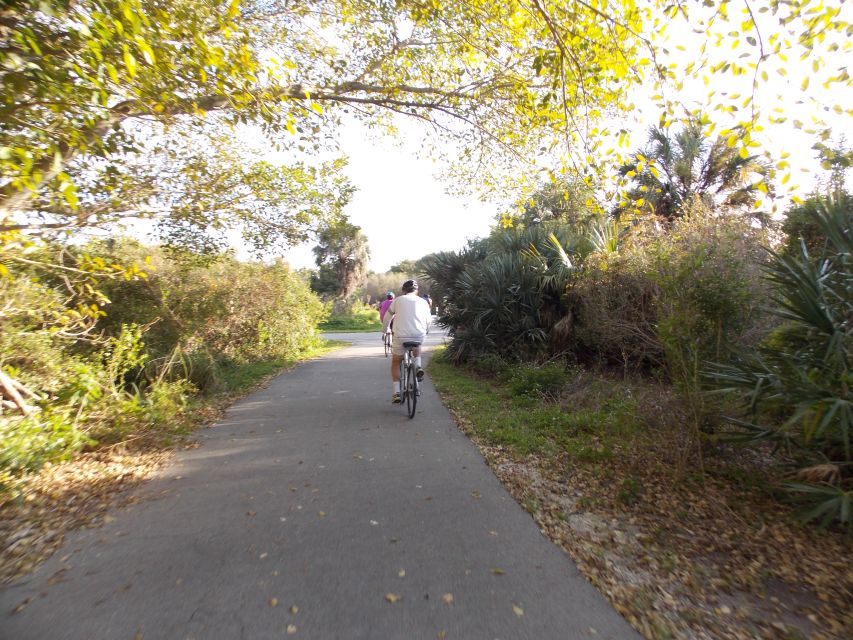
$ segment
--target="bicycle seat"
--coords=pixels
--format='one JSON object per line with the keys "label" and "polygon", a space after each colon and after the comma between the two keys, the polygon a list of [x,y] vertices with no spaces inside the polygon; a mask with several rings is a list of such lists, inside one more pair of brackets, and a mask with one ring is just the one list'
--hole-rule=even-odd
{"label": "bicycle seat", "polygon": [[421,346],[422,343],[418,341],[409,341],[403,343],[403,347],[406,348],[413,348]]}

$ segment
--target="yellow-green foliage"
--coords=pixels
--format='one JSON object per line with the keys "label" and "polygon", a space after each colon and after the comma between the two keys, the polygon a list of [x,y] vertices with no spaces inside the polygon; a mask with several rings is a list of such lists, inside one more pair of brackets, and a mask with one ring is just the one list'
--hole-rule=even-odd
{"label": "yellow-green foliage", "polygon": [[[122,323],[134,322],[147,327],[145,341],[155,369],[159,370],[169,361],[206,367],[225,364],[238,364],[265,358],[292,358],[316,342],[316,324],[325,318],[326,310],[304,280],[281,261],[270,265],[240,262],[229,256],[222,256],[213,262],[205,264],[172,260],[160,251],[125,241],[112,247],[116,260],[127,259],[139,260],[150,254],[150,269],[147,278],[130,281],[111,281],[103,288],[111,300],[102,326],[113,334]],[[201,386],[205,386],[205,379],[197,379]]]}
{"label": "yellow-green foliage", "polygon": [[173,262],[160,251],[128,241],[94,244],[82,249],[36,241],[17,234],[4,234],[0,248],[0,371],[23,394],[24,406],[16,406],[9,389],[2,389],[0,420],[0,485],[19,472],[37,468],[46,461],[67,457],[84,446],[100,442],[119,442],[131,436],[154,436],[160,439],[184,428],[188,402],[198,390],[227,390],[230,371],[247,363],[293,359],[316,344],[316,325],[327,313],[304,280],[283,264],[242,263],[227,255],[207,264]]}

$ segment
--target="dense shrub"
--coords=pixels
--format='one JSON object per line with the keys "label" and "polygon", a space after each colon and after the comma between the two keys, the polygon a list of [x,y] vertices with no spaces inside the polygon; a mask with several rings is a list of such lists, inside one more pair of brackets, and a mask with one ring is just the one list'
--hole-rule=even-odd
{"label": "dense shrub", "polygon": [[689,210],[668,228],[659,227],[649,221],[634,225],[623,240],[619,252],[603,257],[593,256],[571,281],[569,296],[575,318],[575,352],[582,360],[621,364],[625,367],[645,369],[662,368],[672,379],[695,378],[696,366],[709,358],[721,358],[746,343],[751,343],[768,330],[767,316],[760,311],[770,291],[759,274],[764,256],[760,246],[761,232],[741,218],[713,214],[698,202],[693,202]]}
{"label": "dense shrub", "polygon": [[522,230],[497,230],[487,239],[470,244],[462,252],[434,254],[421,259],[422,267],[431,280],[439,313],[438,322],[447,327],[452,338],[447,354],[455,362],[473,361],[485,354],[496,353],[522,360],[534,360],[564,348],[570,325],[565,294],[567,284],[581,253],[589,250],[589,243],[566,225],[550,223],[534,225]]}
{"label": "dense shrub", "polygon": [[557,363],[548,363],[541,365],[521,365],[513,369],[509,382],[509,389],[513,395],[540,398],[551,398],[558,394],[569,379],[569,375],[564,365]]}
{"label": "dense shrub", "polygon": [[758,311],[769,291],[760,277],[761,250],[759,232],[742,219],[713,214],[697,201],[673,225],[663,228],[652,220],[629,225],[599,223],[584,229],[557,224],[536,224],[523,229],[495,230],[488,238],[472,243],[461,252],[429,255],[421,263],[432,280],[441,305],[440,322],[448,327],[452,340],[448,353],[455,362],[471,362],[491,353],[522,362],[569,354],[582,361],[620,365],[626,368],[660,369],[674,378],[695,377],[697,364],[711,357],[717,359],[767,330],[765,316]]}
{"label": "dense shrub", "polygon": [[340,313],[334,313],[320,325],[320,329],[327,331],[381,331],[381,326],[379,312],[375,307],[356,301],[345,310]]}
{"label": "dense shrub", "polygon": [[657,335],[658,308],[660,289],[650,273],[644,256],[625,252],[593,261],[569,284],[568,295],[574,318],[574,342],[571,349],[581,361],[608,364],[618,364],[625,368],[640,368],[659,367],[663,362],[663,350]]}
{"label": "dense shrub", "polygon": [[111,300],[101,326],[113,335],[121,324],[132,322],[146,327],[145,340],[149,358],[148,377],[158,374],[163,367],[169,366],[204,390],[215,390],[221,382],[221,368],[257,359],[292,358],[315,342],[317,324],[327,316],[324,306],[310,290],[305,280],[280,261],[270,265],[240,262],[229,256],[222,256],[207,265],[172,260],[160,251],[127,241],[111,244],[111,259],[141,260],[150,255],[148,276],[141,280],[107,282],[103,289]]}
{"label": "dense shrub", "polygon": [[43,462],[64,458],[96,442],[119,442],[131,436],[165,438],[184,427],[189,398],[199,389],[219,389],[228,370],[244,362],[293,358],[316,342],[316,324],[326,316],[324,307],[302,279],[281,262],[270,265],[241,263],[226,255],[206,264],[171,260],[160,251],[128,241],[100,243],[78,248],[37,240],[13,233],[0,237],[0,347],[0,483],[9,483],[15,474],[38,468]]}
{"label": "dense shrub", "polygon": [[766,273],[777,289],[773,311],[784,324],[759,349],[731,364],[717,364],[708,374],[726,392],[742,399],[748,411],[746,419],[730,419],[745,441],[769,441],[785,449],[797,463],[800,482],[790,484],[789,489],[803,496],[813,507],[806,517],[828,523],[835,518],[853,528],[853,401],[850,391],[853,349],[853,217],[849,201],[844,197],[819,203],[810,214],[811,224],[827,240],[820,257],[812,258],[804,242],[796,255],[773,254]]}
{"label": "dense shrub", "polygon": [[[794,204],[787,209],[781,230],[785,233],[785,240],[780,252],[790,256],[799,256],[801,252],[801,243],[804,243],[808,253],[812,258],[823,257],[828,246],[828,241],[818,221],[821,208],[825,206],[826,197],[817,194],[813,194],[800,203]],[[853,218],[853,197],[840,188],[836,195],[835,206],[844,209],[848,217]]]}
{"label": "dense shrub", "polygon": [[[510,370],[511,364],[499,355],[492,353],[485,353],[471,363],[472,368],[478,373],[482,375],[494,378],[498,378],[504,376]],[[447,353],[443,351],[442,354]]]}
{"label": "dense shrub", "polygon": [[700,361],[712,358],[719,360],[732,350],[755,341],[760,333],[768,328],[763,310],[771,290],[760,275],[765,256],[761,246],[762,234],[741,217],[716,215],[695,201],[668,233],[651,246],[650,275],[660,288],[658,331],[671,368],[681,359],[695,357]]}

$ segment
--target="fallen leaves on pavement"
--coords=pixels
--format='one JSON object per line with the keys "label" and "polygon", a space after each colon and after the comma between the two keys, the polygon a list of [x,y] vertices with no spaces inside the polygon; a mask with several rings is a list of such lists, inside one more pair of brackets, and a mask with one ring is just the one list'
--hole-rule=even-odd
{"label": "fallen leaves on pavement", "polygon": [[0,505],[0,538],[6,541],[0,554],[0,581],[9,582],[27,574],[36,568],[61,545],[65,534],[81,526],[94,526],[114,519],[106,514],[108,509],[134,502],[137,498],[122,492],[147,478],[170,459],[171,451],[124,453],[111,450],[84,453],[71,462],[46,465],[40,472],[23,479],[24,492],[20,497]]}

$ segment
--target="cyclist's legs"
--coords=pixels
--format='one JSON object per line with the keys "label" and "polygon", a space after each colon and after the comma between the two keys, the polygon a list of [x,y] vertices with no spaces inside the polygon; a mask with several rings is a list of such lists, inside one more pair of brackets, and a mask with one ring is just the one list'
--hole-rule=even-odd
{"label": "cyclist's legs", "polygon": [[[399,369],[405,350],[403,343],[410,341],[422,341],[423,337],[408,338],[395,335],[392,349],[391,372],[392,381],[399,384]],[[414,359],[420,355],[420,347],[411,349]]]}
{"label": "cyclist's legs", "polygon": [[[391,375],[392,381],[397,388],[399,388],[400,372],[400,364],[403,359],[404,349],[402,345],[402,340],[398,339],[394,339],[392,346],[391,371]],[[395,338],[399,338],[397,335]]]}
{"label": "cyclist's legs", "polygon": [[399,383],[399,369],[403,356],[393,353],[391,361],[391,375],[393,383]]}

